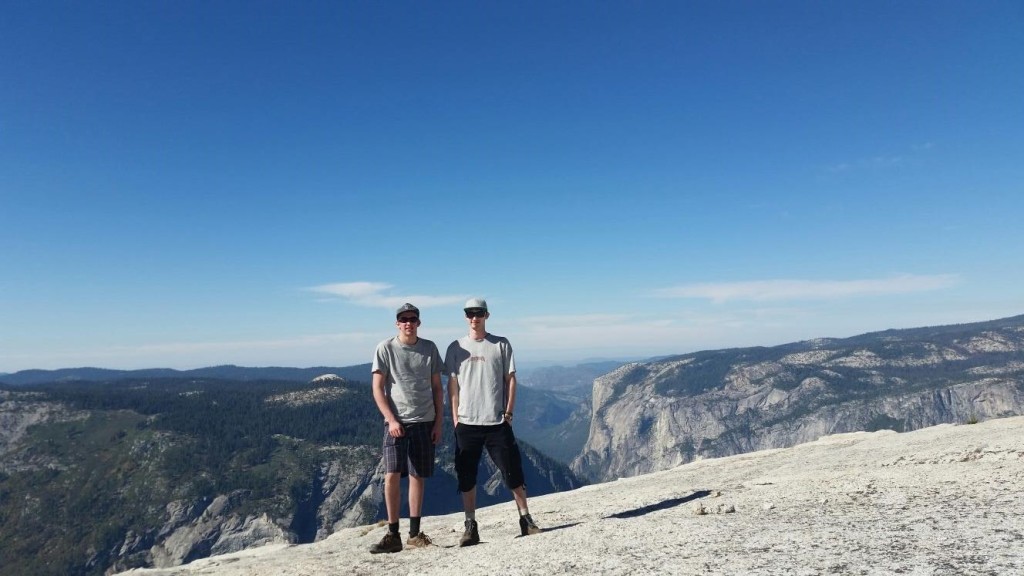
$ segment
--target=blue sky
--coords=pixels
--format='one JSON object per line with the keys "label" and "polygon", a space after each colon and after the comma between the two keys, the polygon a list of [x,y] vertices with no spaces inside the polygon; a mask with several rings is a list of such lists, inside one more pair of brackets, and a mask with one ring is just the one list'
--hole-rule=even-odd
{"label": "blue sky", "polygon": [[0,21],[0,372],[77,366],[194,368],[219,364],[305,366],[367,363],[377,342],[395,333],[393,308],[408,300],[422,308],[421,335],[443,346],[466,331],[460,305],[468,296],[486,296],[491,306],[490,331],[510,337],[521,364],[637,357],[851,335],[886,329],[984,320],[1024,314],[1024,6],[1019,2],[10,2]]}

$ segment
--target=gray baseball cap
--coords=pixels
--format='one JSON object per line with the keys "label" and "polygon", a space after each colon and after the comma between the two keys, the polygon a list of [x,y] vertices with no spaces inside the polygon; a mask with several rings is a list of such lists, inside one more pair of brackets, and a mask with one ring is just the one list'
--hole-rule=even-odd
{"label": "gray baseball cap", "polygon": [[487,312],[487,304],[485,299],[479,298],[472,298],[467,300],[464,306],[464,310],[475,309],[482,309]]}
{"label": "gray baseball cap", "polygon": [[409,303],[406,303],[396,310],[396,318],[400,316],[405,312],[410,312],[415,313],[418,318],[420,313],[418,308],[413,305]]}

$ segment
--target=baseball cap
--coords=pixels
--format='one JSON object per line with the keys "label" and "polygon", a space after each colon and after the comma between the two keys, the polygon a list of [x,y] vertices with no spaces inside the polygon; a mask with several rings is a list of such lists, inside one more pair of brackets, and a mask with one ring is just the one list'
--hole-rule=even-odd
{"label": "baseball cap", "polygon": [[415,313],[418,318],[420,314],[418,308],[413,305],[409,303],[406,303],[396,310],[396,318],[401,315],[405,312],[410,312]]}
{"label": "baseball cap", "polygon": [[487,304],[485,300],[481,298],[472,298],[467,300],[464,306],[464,310],[475,309],[482,309],[487,312]]}

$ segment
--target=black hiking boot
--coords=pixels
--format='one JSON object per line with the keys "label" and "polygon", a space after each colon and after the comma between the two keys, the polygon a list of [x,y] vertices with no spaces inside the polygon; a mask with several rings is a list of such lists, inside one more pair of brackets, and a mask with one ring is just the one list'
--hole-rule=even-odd
{"label": "black hiking boot", "polygon": [[474,520],[465,520],[465,530],[459,542],[460,547],[468,546],[478,544],[480,541],[478,530],[478,523]]}
{"label": "black hiking boot", "polygon": [[389,532],[376,544],[370,548],[370,554],[389,553],[393,553],[400,552],[403,547],[400,535]]}
{"label": "black hiking boot", "polygon": [[519,523],[522,536],[537,534],[541,533],[542,529],[538,527],[532,519],[531,515],[527,514],[519,517]]}

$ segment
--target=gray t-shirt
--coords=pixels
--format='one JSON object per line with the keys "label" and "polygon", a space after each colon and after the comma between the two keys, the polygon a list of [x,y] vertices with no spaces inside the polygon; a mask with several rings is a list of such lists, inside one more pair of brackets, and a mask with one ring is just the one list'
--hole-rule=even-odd
{"label": "gray t-shirt", "polygon": [[501,413],[506,409],[507,393],[505,377],[515,372],[513,352],[509,341],[503,337],[487,334],[483,340],[476,340],[467,335],[451,343],[446,352],[445,363],[445,372],[449,375],[457,378],[459,386],[459,401],[458,414],[459,422],[474,425],[494,425],[503,423]]}
{"label": "gray t-shirt", "polygon": [[380,372],[385,375],[385,392],[388,397],[392,410],[401,423],[432,422],[436,417],[431,382],[432,375],[441,373],[443,365],[438,349],[432,341],[420,338],[412,345],[403,345],[397,336],[382,342],[377,346],[372,366],[372,372]]}

